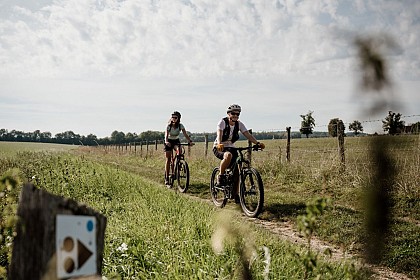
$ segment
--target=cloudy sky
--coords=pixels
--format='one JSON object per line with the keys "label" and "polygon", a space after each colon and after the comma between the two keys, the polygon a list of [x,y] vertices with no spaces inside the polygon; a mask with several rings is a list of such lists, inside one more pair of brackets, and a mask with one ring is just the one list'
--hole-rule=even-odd
{"label": "cloudy sky", "polygon": [[[110,136],[113,130],[140,133],[147,130],[163,131],[172,111],[179,110],[187,130],[194,132],[214,132],[219,119],[224,116],[229,103],[239,103],[243,109],[241,120],[255,131],[283,130],[289,125],[294,131],[299,129],[302,114],[312,111],[316,122],[315,130],[326,131],[329,120],[338,117],[346,123],[361,120],[367,132],[380,131],[380,122],[365,122],[384,118],[389,110],[401,113],[407,123],[420,122],[420,0],[341,0],[306,1],[284,0],[64,0],[0,0],[0,128],[30,132],[35,130],[48,131],[54,134],[69,130],[82,135],[94,134],[101,138]],[[392,88],[381,93],[389,99],[393,96],[400,102],[391,102],[375,114],[368,114],[372,93],[364,93],[358,86],[360,78],[355,39],[368,36],[387,43],[377,49],[386,59]]]}

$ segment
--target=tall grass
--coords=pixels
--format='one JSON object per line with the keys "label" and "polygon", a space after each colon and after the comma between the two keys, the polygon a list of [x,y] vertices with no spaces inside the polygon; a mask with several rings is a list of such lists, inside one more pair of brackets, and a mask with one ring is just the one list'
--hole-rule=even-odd
{"label": "tall grass", "polygon": [[[366,189],[375,179],[371,170],[372,163],[370,141],[374,137],[345,137],[346,166],[345,171],[341,172],[337,138],[327,138],[291,139],[291,162],[286,162],[286,140],[265,140],[266,148],[263,152],[254,153],[252,158],[254,166],[262,173],[265,189],[265,211],[260,215],[260,219],[295,222],[298,215],[304,214],[306,204],[314,198],[320,196],[328,198],[332,201],[332,206],[320,219],[321,226],[316,234],[317,237],[333,243],[350,253],[361,253],[367,242],[364,221]],[[399,272],[404,272],[414,277],[420,277],[417,261],[420,257],[420,246],[418,242],[420,218],[420,189],[419,184],[420,164],[420,139],[418,135],[405,135],[401,136],[377,136],[394,138],[389,148],[396,168],[399,172],[395,179],[391,198],[392,234],[389,238],[389,248],[381,263]],[[147,158],[132,154],[120,153],[117,158],[115,153],[97,148],[93,151],[84,152],[85,155],[100,161],[115,165],[157,182],[163,182],[164,157],[160,151],[151,151]],[[190,165],[191,177],[191,186],[187,194],[207,199],[211,198],[208,192],[211,169],[220,162],[210,153],[204,157],[204,143],[196,143],[187,159]],[[240,142],[238,146],[245,146],[246,142]]]}
{"label": "tall grass", "polygon": [[[70,197],[103,213],[108,219],[105,248],[103,275],[110,279],[231,279],[240,275],[241,245],[248,240],[252,240],[253,248],[247,263],[250,275],[254,279],[301,279],[306,272],[300,256],[306,249],[283,241],[243,219],[238,209],[217,209],[205,202],[190,199],[185,195],[167,189],[159,182],[163,173],[155,170],[156,174],[145,177],[135,173],[145,171],[133,165],[141,163],[149,166],[151,159],[145,160],[131,157],[121,160],[122,156],[114,157],[108,155],[86,154],[73,156],[68,154],[43,152],[22,152],[7,160],[0,159],[0,174],[12,167],[22,170],[22,180],[30,179],[37,185],[53,193]],[[322,275],[322,279],[364,279],[369,274],[357,268],[349,261],[341,263],[331,263],[321,258],[315,269],[311,272],[311,276]],[[228,223],[236,233],[237,242],[231,243],[227,242],[222,250],[214,251],[211,242],[213,235],[221,225],[216,213],[228,214]],[[194,174],[199,166],[212,164],[201,160],[191,160]],[[267,272],[267,254],[269,254],[269,268]],[[205,183],[194,183],[193,188]],[[160,158],[154,161],[161,163]]]}

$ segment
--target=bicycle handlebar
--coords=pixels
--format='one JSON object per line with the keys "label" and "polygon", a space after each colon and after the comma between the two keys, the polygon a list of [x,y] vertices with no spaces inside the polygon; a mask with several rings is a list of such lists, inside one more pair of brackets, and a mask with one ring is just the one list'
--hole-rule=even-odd
{"label": "bicycle handlebar", "polygon": [[184,146],[192,146],[195,144],[193,143],[180,143],[175,145]]}
{"label": "bicycle handlebar", "polygon": [[248,147],[233,147],[232,149],[239,151],[249,150],[253,149],[251,150],[256,151],[262,150],[260,145],[259,144],[255,144],[255,145]]}

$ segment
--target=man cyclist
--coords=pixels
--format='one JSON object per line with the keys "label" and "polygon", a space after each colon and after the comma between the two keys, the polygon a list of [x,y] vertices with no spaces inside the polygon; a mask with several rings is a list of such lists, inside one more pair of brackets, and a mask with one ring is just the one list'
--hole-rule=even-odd
{"label": "man cyclist", "polygon": [[[235,162],[238,156],[237,151],[233,150],[235,146],[234,144],[239,138],[239,131],[251,142],[259,145],[261,149],[266,148],[264,144],[257,141],[253,135],[249,132],[244,124],[238,119],[241,112],[241,107],[236,104],[232,104],[227,109],[227,117],[222,118],[217,125],[217,135],[214,142],[213,151],[214,155],[221,160],[219,170],[220,168],[220,173],[218,177],[218,184],[226,184],[226,178],[225,171],[230,165],[230,164]],[[238,190],[239,184],[236,184],[234,188],[233,194],[236,202],[238,199]],[[236,170],[234,175],[236,183],[239,174],[238,170]]]}

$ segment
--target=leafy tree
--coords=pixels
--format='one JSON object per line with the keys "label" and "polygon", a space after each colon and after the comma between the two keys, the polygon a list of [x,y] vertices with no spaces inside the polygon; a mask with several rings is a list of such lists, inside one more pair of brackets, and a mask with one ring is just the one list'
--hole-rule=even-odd
{"label": "leafy tree", "polygon": [[355,120],[350,124],[349,125],[349,130],[353,131],[356,136],[357,134],[358,136],[359,132],[363,132],[363,127],[360,121],[356,120]]}
{"label": "leafy tree", "polygon": [[52,136],[51,132],[44,132],[40,133],[40,141],[43,142],[47,142],[51,140]]}
{"label": "leafy tree", "polygon": [[82,136],[82,139],[81,140],[85,145],[94,146],[98,145],[97,139],[98,140],[96,135],[92,134],[89,134],[89,135],[85,137],[86,136]]}
{"label": "leafy tree", "polygon": [[146,141],[153,141],[157,139],[164,139],[164,132],[157,131],[153,131],[149,130],[148,131],[142,132],[140,135],[141,140]]}
{"label": "leafy tree", "polygon": [[57,143],[68,144],[74,144],[79,145],[81,140],[81,136],[78,134],[76,134],[72,131],[64,131],[66,132],[59,133],[55,135],[56,140],[57,138]]}
{"label": "leafy tree", "polygon": [[343,121],[338,118],[333,118],[335,119],[331,119],[328,126],[328,131],[329,135],[333,137],[337,137],[338,135],[338,131],[340,127],[344,134],[345,127]]}
{"label": "leafy tree", "polygon": [[401,114],[399,113],[395,113],[391,111],[389,111],[387,117],[382,122],[384,131],[388,131],[389,135],[394,135],[399,133],[404,129],[405,123],[405,122],[401,120]]}
{"label": "leafy tree", "polygon": [[313,111],[309,111],[306,115],[300,115],[300,116],[302,119],[300,131],[301,133],[306,135],[306,138],[308,138],[308,135],[313,133],[313,129],[315,125],[315,120],[312,115]]}
{"label": "leafy tree", "polygon": [[0,137],[4,137],[2,136],[8,134],[8,130],[6,129],[0,129]]}
{"label": "leafy tree", "polygon": [[420,130],[420,122],[419,122],[412,124],[412,128],[411,132],[414,134],[419,134]]}
{"label": "leafy tree", "polygon": [[12,137],[12,141],[24,141],[26,137],[26,134],[22,131],[14,130],[13,129],[10,133]]}
{"label": "leafy tree", "polygon": [[129,143],[131,142],[135,142],[136,137],[137,137],[136,133],[132,134],[134,133],[128,132],[125,136],[125,141]]}
{"label": "leafy tree", "polygon": [[112,132],[111,136],[111,140],[113,143],[118,144],[123,143],[123,142],[125,138],[125,134],[124,132],[120,132],[115,130],[115,131]]}

